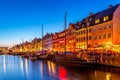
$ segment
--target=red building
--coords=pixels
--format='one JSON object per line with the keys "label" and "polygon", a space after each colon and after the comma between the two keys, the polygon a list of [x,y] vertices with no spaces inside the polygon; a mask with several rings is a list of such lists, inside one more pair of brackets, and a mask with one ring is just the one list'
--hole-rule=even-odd
{"label": "red building", "polygon": [[58,41],[58,33],[54,33],[53,35],[52,48],[53,51],[58,51],[58,44],[59,46]]}

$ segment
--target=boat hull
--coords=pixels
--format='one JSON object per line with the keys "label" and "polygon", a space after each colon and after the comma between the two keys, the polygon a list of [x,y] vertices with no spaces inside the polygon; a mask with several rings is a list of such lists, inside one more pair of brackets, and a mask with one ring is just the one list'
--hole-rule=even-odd
{"label": "boat hull", "polygon": [[71,58],[65,57],[61,56],[63,57],[59,56],[57,56],[56,57],[55,56],[56,62],[67,65],[72,66],[81,67],[85,67],[89,68],[92,67],[96,67],[96,63],[94,62],[89,62],[86,60],[82,60],[79,58]]}

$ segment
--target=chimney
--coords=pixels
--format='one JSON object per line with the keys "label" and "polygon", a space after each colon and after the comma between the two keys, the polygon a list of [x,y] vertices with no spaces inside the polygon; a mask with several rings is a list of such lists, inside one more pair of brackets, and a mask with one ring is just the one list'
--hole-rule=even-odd
{"label": "chimney", "polygon": [[93,14],[93,12],[91,12],[90,11],[89,16],[92,16]]}
{"label": "chimney", "polygon": [[112,5],[109,5],[109,9],[113,7]]}

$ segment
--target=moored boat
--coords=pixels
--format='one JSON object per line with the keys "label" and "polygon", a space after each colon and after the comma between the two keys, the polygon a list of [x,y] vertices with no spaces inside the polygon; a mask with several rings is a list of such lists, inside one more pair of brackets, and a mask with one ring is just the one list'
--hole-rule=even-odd
{"label": "moored boat", "polygon": [[37,60],[37,57],[29,57],[30,60]]}
{"label": "moored boat", "polygon": [[38,59],[43,59],[41,60],[45,59],[43,60],[47,59],[48,55],[47,54],[43,54],[39,56],[38,55]]}
{"label": "moored boat", "polygon": [[97,66],[96,65],[96,61],[93,59],[84,59],[75,57],[73,58],[63,55],[57,55],[55,56],[56,62],[61,63],[67,65],[79,67],[87,67],[88,68]]}

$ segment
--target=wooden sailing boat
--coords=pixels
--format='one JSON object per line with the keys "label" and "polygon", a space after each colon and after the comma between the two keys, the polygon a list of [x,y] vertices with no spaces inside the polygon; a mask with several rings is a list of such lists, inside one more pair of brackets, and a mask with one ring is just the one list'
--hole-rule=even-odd
{"label": "wooden sailing boat", "polygon": [[84,67],[94,67],[95,65],[95,64],[94,60],[89,60],[86,58],[79,57],[79,59],[75,53],[74,55],[74,53],[69,55],[69,54],[66,53],[73,53],[71,52],[66,52],[66,20],[67,12],[65,12],[65,20],[64,24],[65,30],[65,47],[64,45],[65,50],[63,54],[56,54],[55,57],[57,62],[60,63],[73,66]]}

